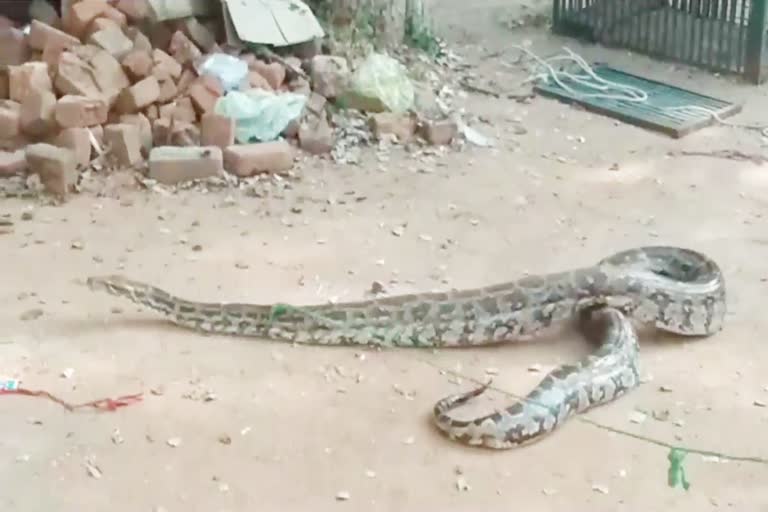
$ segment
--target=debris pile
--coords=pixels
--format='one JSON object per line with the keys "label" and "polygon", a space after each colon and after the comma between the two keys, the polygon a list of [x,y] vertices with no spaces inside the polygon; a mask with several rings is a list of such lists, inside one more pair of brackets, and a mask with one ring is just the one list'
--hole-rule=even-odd
{"label": "debris pile", "polygon": [[[43,190],[61,199],[76,189],[84,172],[130,168],[157,182],[170,185],[227,174],[241,178],[290,170],[299,151],[309,155],[333,154],[339,129],[329,105],[370,113],[369,126],[375,138],[392,137],[403,143],[418,135],[431,144],[449,144],[456,134],[456,125],[451,120],[421,121],[413,114],[414,92],[403,66],[390,57],[373,53],[354,73],[345,58],[321,54],[318,38],[296,46],[295,56],[280,56],[271,50],[232,38],[225,12],[203,17],[193,10],[158,14],[157,7],[171,4],[154,0],[75,0],[65,5],[61,18],[53,11],[23,27],[0,22],[0,177],[34,177]],[[189,2],[178,3],[203,6],[207,12],[219,2]]]}

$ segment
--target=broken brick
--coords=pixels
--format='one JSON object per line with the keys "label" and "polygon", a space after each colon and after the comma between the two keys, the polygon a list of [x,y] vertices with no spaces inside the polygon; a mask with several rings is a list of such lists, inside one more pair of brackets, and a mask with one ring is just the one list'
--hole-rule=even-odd
{"label": "broken brick", "polygon": [[55,127],[54,113],[56,105],[56,97],[51,91],[43,89],[30,89],[21,104],[20,117],[20,124],[22,132],[28,135],[35,136],[41,136],[45,135]]}
{"label": "broken brick", "polygon": [[223,89],[218,79],[210,75],[204,74],[197,79],[188,87],[187,92],[191,99],[195,107],[201,115],[206,113],[213,112],[218,99],[223,95]]}
{"label": "broken brick", "polygon": [[216,41],[214,36],[210,30],[193,17],[189,17],[179,22],[179,29],[183,31],[186,36],[199,48],[206,52],[212,51],[216,44]]}
{"label": "broken brick", "polygon": [[286,77],[286,70],[284,66],[276,62],[268,64],[262,61],[256,60],[251,67],[251,69],[257,72],[265,78],[272,90],[278,90],[284,82]]}
{"label": "broken brick", "polygon": [[150,76],[142,80],[131,87],[123,90],[118,99],[117,106],[120,113],[134,113],[144,108],[157,101],[160,95],[160,86],[157,80],[154,76]]}
{"label": "broken brick", "polygon": [[303,122],[298,132],[299,144],[302,150],[310,154],[316,155],[330,153],[334,146],[334,135],[332,129],[324,117]]}
{"label": "broken brick", "polygon": [[217,146],[197,147],[186,147],[160,146],[152,149],[149,160],[149,177],[163,184],[171,185],[186,181],[201,179],[217,176],[222,172],[223,166],[222,150]]}
{"label": "broken brick", "polygon": [[133,43],[123,32],[118,26],[108,27],[93,33],[88,39],[89,43],[101,48],[117,59],[121,59],[133,49]]}
{"label": "broken brick", "polygon": [[133,81],[138,81],[149,76],[152,72],[154,64],[151,55],[142,50],[134,50],[129,53],[122,59],[121,63],[126,72]]}
{"label": "broken brick", "polygon": [[83,96],[71,95],[66,95],[59,99],[56,109],[55,117],[59,125],[65,128],[82,127],[88,127],[105,123],[108,118],[109,108],[106,100],[97,98],[91,98]]}
{"label": "broken brick", "polygon": [[169,44],[169,54],[182,66],[188,63],[192,63],[202,56],[200,49],[181,31],[176,31],[173,35]]}
{"label": "broken brick", "polygon": [[123,167],[131,167],[142,161],[141,148],[142,147],[139,129],[135,124],[115,124],[105,126],[104,131],[104,140],[110,149],[110,155],[114,157],[117,164]]}
{"label": "broken brick", "polygon": [[224,164],[227,171],[241,177],[247,177],[262,173],[274,173],[288,170],[293,167],[294,159],[293,148],[284,140],[250,144],[229,146],[224,152]]}
{"label": "broken brick", "polygon": [[405,143],[411,140],[416,131],[417,125],[417,120],[412,116],[408,114],[402,114],[390,112],[372,114],[369,118],[369,125],[376,139],[381,139],[388,135],[394,135],[400,143]]}
{"label": "broken brick", "polygon": [[27,41],[30,48],[40,51],[44,50],[47,45],[52,44],[56,46],[78,45],[81,44],[79,39],[69,34],[37,20],[32,20],[29,35]]}
{"label": "broken brick", "polygon": [[58,65],[58,73],[54,81],[54,84],[59,94],[64,95],[79,95],[91,97],[99,96],[101,92],[95,81],[90,65],[74,53],[69,51],[65,51],[59,56]]}
{"label": "broken brick", "polygon": [[59,197],[65,197],[77,183],[78,173],[76,167],[75,155],[71,150],[44,143],[30,144],[26,149],[26,158],[29,171],[38,175],[45,191]]}
{"label": "broken brick", "polygon": [[329,99],[333,99],[341,95],[348,87],[350,72],[346,59],[342,57],[323,55],[317,55],[311,61],[311,78],[314,90],[319,94]]}
{"label": "broken brick", "polygon": [[235,120],[229,117],[213,113],[209,113],[202,116],[201,123],[201,144],[205,146],[216,146],[224,149],[229,146],[234,145],[235,141]]}
{"label": "broken brick", "polygon": [[458,132],[458,127],[455,121],[447,119],[433,121],[429,120],[424,122],[421,126],[419,131],[422,136],[428,142],[433,145],[446,145],[450,144]]}
{"label": "broken brick", "polygon": [[159,80],[164,80],[170,78],[175,79],[173,80],[179,79],[182,73],[182,65],[180,64],[168,54],[159,49],[155,49],[152,54],[152,58],[154,63],[153,75]]}

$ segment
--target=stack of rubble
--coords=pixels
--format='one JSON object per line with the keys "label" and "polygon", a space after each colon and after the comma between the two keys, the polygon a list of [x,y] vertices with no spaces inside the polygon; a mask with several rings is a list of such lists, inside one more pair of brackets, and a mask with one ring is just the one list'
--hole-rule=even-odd
{"label": "stack of rubble", "polygon": [[323,55],[312,55],[309,67],[315,93],[311,89],[300,59],[266,62],[249,53],[217,43],[218,26],[191,18],[150,24],[145,0],[78,0],[64,13],[61,22],[33,20],[28,30],[0,26],[0,126],[0,176],[35,173],[47,191],[63,198],[76,185],[80,173],[99,159],[100,165],[140,169],[147,163],[149,177],[166,184],[205,178],[227,171],[241,177],[290,169],[294,163],[295,147],[284,139],[266,142],[236,144],[236,121],[214,112],[218,99],[226,93],[216,75],[197,72],[206,55],[223,52],[243,60],[249,68],[245,87],[278,92],[294,91],[309,95],[304,114],[284,131],[285,139],[295,139],[304,151],[315,154],[331,152],[334,134],[328,123],[325,108],[326,98],[332,100],[348,72],[345,60]]}

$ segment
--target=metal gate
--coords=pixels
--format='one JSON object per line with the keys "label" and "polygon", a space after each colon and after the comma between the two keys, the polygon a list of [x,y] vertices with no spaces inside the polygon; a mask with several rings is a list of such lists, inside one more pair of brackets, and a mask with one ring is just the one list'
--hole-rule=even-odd
{"label": "metal gate", "polygon": [[577,37],[608,46],[625,48],[652,56],[689,64],[717,72],[736,73],[754,83],[764,82],[768,68],[768,60],[766,44],[766,0],[553,0],[553,30],[557,33]]}

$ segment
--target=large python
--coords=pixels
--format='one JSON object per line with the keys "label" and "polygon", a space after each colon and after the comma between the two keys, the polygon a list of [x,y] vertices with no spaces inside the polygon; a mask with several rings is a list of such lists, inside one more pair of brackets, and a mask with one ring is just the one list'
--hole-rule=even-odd
{"label": "large python", "polygon": [[156,287],[119,276],[92,277],[87,280],[88,287],[122,297],[165,314],[177,325],[205,332],[259,337],[303,344],[420,347],[471,346],[529,339],[556,323],[572,318],[579,319],[582,330],[591,326],[601,343],[598,349],[579,363],[562,365],[549,373],[525,398],[504,410],[466,421],[453,418],[448,412],[483,392],[487,386],[440,400],[434,407],[435,425],[450,438],[468,444],[500,449],[514,447],[542,438],[574,415],[616,399],[639,384],[638,339],[631,319],[680,335],[708,336],[721,330],[726,311],[725,282],[717,263],[699,252],[676,247],[652,246],[623,251],[604,259],[593,266],[539,276],[529,276],[509,283],[463,291],[402,295],[348,303],[305,306],[191,302],[177,297]]}

